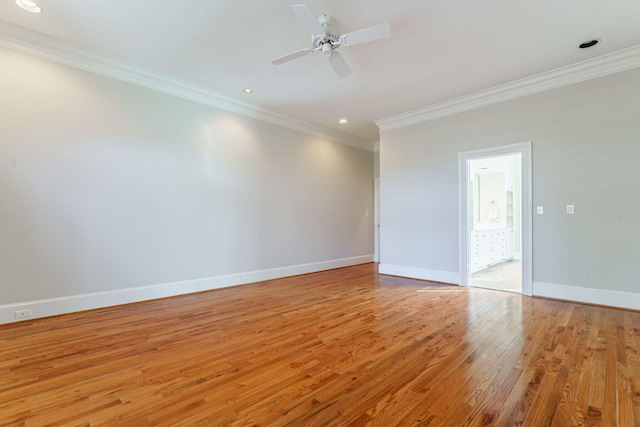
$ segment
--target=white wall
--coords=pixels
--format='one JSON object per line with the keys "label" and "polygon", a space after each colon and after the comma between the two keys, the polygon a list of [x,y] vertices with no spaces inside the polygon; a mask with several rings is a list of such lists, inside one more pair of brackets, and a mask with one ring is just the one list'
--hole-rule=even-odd
{"label": "white wall", "polygon": [[[640,308],[640,298],[638,264],[640,253],[639,197],[637,164],[640,156],[640,68],[484,108],[381,133],[381,263],[393,272],[458,283],[458,195],[457,154],[461,152],[528,141],[532,141],[533,169],[533,205],[544,205],[544,215],[533,217],[533,294]],[[575,204],[576,214],[571,216],[565,214],[565,204]]]}
{"label": "white wall", "polygon": [[[477,203],[479,204],[479,216],[477,220],[480,224],[490,224],[494,227],[499,224],[501,226],[506,227],[506,176],[504,172],[488,173],[476,176],[475,179],[479,180],[479,191]],[[497,217],[494,218],[490,217],[490,205],[494,205],[497,211]]]}
{"label": "white wall", "polygon": [[121,302],[168,295],[369,261],[372,253],[372,220],[364,215],[373,210],[373,153],[226,112],[2,48],[0,51],[0,264],[0,323],[13,320],[14,309],[33,309],[33,317]]}

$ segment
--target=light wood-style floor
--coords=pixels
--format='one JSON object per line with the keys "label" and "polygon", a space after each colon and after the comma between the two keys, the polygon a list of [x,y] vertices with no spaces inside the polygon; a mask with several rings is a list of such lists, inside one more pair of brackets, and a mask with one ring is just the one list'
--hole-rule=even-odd
{"label": "light wood-style floor", "polygon": [[377,275],[375,263],[156,301],[0,326],[0,426],[88,425],[145,426],[393,426],[397,425],[444,426],[640,426],[640,313],[636,312],[527,297],[506,292],[432,284],[428,282]]}

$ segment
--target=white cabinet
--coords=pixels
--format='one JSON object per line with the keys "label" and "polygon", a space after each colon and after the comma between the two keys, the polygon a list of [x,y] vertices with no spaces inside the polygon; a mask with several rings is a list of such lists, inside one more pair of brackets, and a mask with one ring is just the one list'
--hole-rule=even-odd
{"label": "white cabinet", "polygon": [[514,191],[507,189],[506,196],[506,213],[505,217],[506,221],[506,258],[510,259],[514,258],[515,254],[515,243],[514,214]]}
{"label": "white cabinet", "polygon": [[471,232],[471,273],[508,259],[508,237],[509,229],[498,229],[475,231]]}
{"label": "white cabinet", "polygon": [[514,227],[514,191],[507,191],[506,194],[505,218],[506,222],[506,226],[508,229]]}
{"label": "white cabinet", "polygon": [[516,242],[515,235],[515,229],[513,228],[508,228],[506,231],[506,257],[507,259],[511,259],[515,257],[515,246]]}

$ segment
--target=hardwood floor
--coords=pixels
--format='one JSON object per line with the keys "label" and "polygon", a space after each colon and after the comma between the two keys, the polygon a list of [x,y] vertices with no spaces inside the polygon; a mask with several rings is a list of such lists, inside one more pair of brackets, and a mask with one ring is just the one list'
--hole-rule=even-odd
{"label": "hardwood floor", "polygon": [[393,426],[397,425],[444,426],[640,426],[640,313],[636,312],[527,297],[506,292],[441,285],[427,282],[377,275],[374,263],[353,267],[179,297],[0,326],[0,426],[88,425],[149,426]]}

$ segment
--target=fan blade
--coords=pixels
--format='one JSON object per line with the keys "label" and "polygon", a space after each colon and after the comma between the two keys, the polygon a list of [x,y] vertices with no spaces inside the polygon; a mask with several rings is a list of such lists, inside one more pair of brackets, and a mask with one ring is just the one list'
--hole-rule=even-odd
{"label": "fan blade", "polygon": [[306,49],[299,50],[275,59],[270,62],[274,64],[278,65],[291,60],[296,59],[300,57],[308,55],[308,54],[313,52],[313,49],[305,48]]}
{"label": "fan blade", "polygon": [[312,33],[320,34],[324,34],[324,28],[321,26],[317,17],[310,7],[306,4],[300,4],[298,5],[292,5],[292,10],[298,17],[308,28]]}
{"label": "fan blade", "polygon": [[391,35],[391,30],[388,23],[384,23],[342,35],[340,38],[340,44],[347,46],[355,45],[390,37]]}
{"label": "fan blade", "polygon": [[339,52],[333,52],[332,56],[328,59],[330,63],[337,75],[341,78],[345,77],[351,74],[351,71],[349,67],[342,56],[341,56]]}

